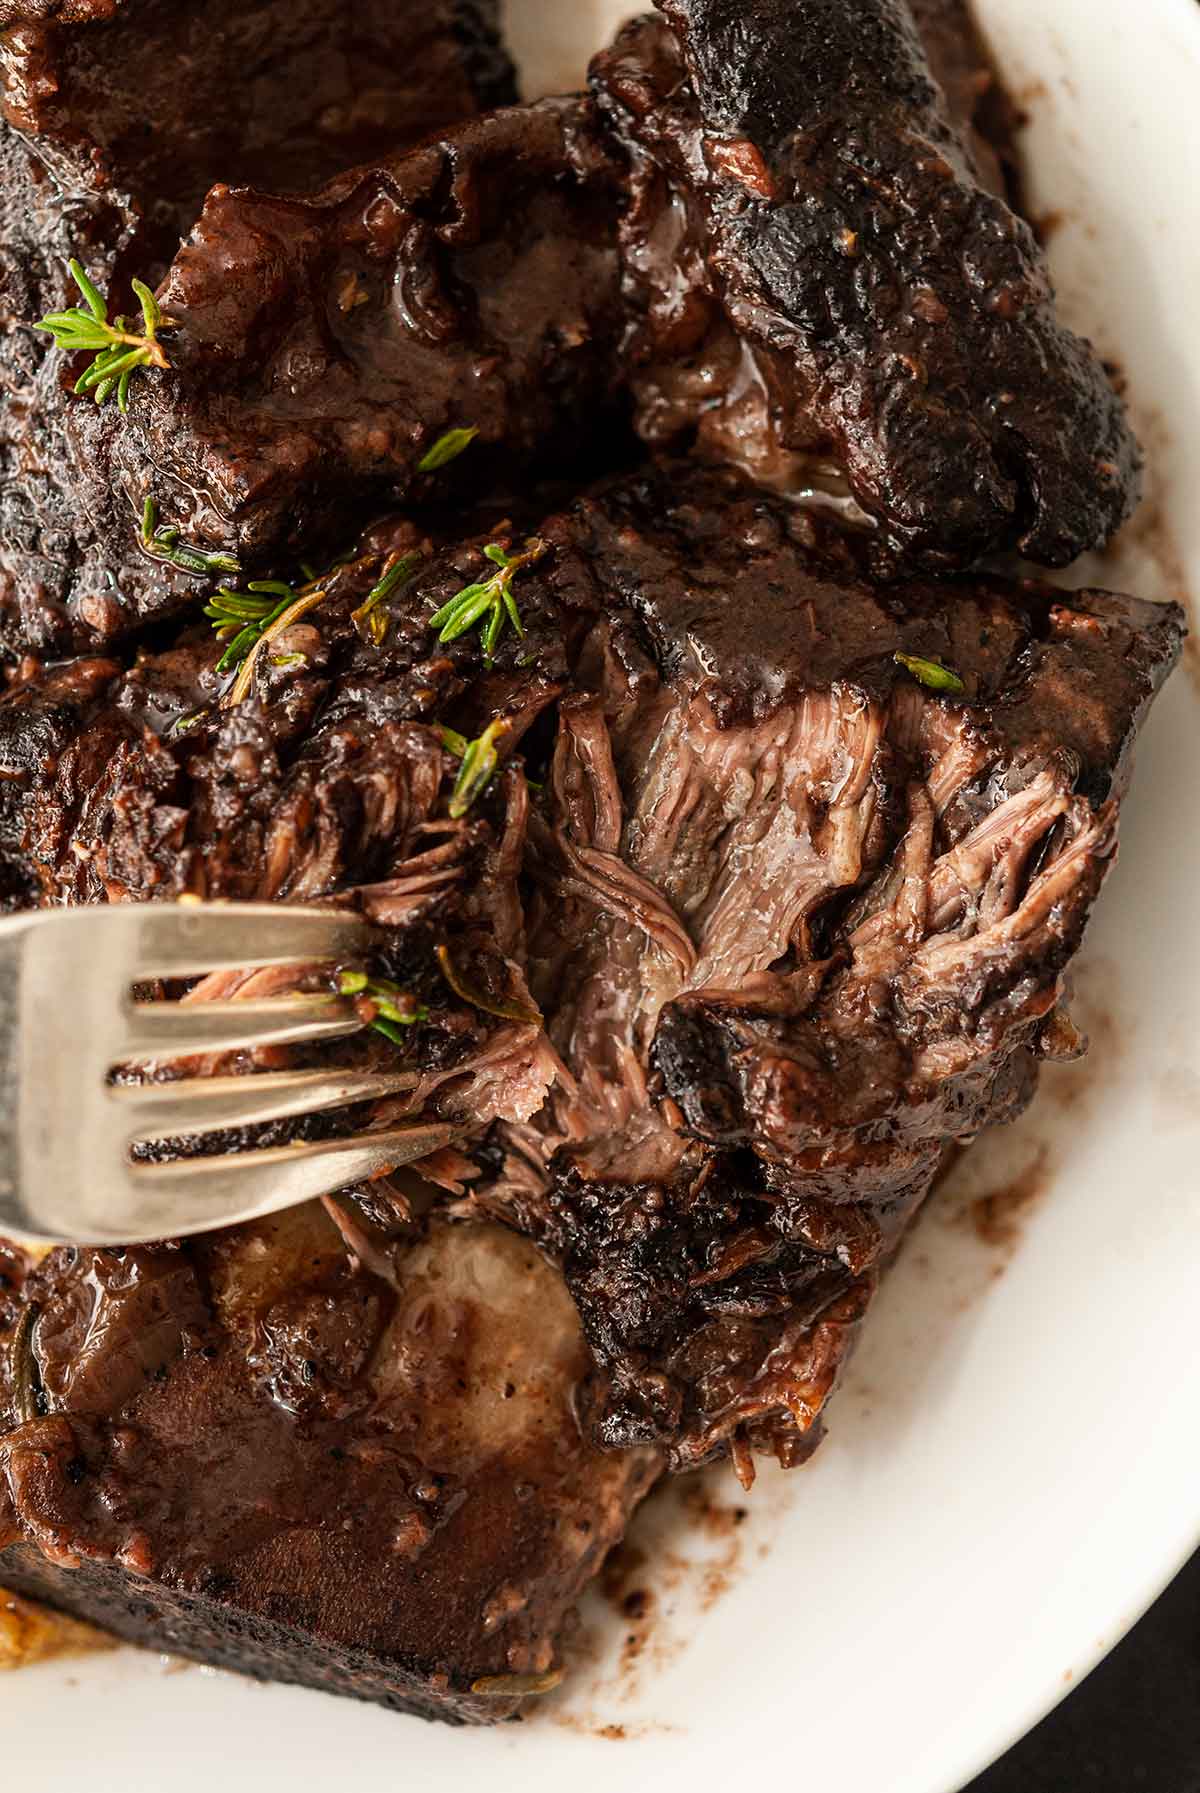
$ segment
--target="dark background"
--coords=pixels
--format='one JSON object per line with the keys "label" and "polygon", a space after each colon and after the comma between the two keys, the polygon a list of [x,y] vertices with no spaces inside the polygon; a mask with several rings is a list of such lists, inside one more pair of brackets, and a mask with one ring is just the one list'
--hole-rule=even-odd
{"label": "dark background", "polygon": [[1022,1742],[970,1786],[966,1793],[1137,1793],[1200,1793],[1200,1552],[1153,1609],[1104,1662]]}

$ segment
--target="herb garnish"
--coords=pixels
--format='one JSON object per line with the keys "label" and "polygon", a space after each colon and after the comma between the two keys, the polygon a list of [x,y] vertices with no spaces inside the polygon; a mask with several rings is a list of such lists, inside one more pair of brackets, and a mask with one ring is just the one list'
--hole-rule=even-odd
{"label": "herb garnish", "polygon": [[263,649],[270,641],[282,633],[302,616],[325,600],[327,593],[324,584],[313,587],[305,587],[293,594],[290,602],[284,601],[257,625],[258,634],[241,665],[234,683],[222,700],[222,707],[233,707],[243,702],[249,694],[254,679],[256,664]]}
{"label": "herb garnish", "polygon": [[115,389],[119,412],[126,414],[131,374],[142,365],[167,369],[170,364],[158,339],[159,329],[172,327],[176,321],[163,314],[151,290],[136,277],[131,284],[142,311],[144,334],[131,331],[124,316],[109,322],[107,302],[77,259],[72,258],[67,266],[86,303],[46,315],[34,327],[52,334],[58,347],[68,353],[96,351],[93,362],[73,387],[77,396],[91,390],[98,405],[103,405]]}
{"label": "herb garnish", "polygon": [[486,790],[498,767],[496,745],[513,727],[510,718],[498,717],[488,726],[480,737],[471,740],[444,726],[437,729],[444,746],[462,761],[449,803],[449,813],[452,819],[461,819],[480,795]]}
{"label": "herb garnish", "polygon": [[565,1672],[561,1667],[540,1673],[520,1673],[485,1676],[478,1678],[471,1683],[470,1693],[478,1696],[517,1697],[546,1694],[560,1685],[564,1678]]}
{"label": "herb garnish", "polygon": [[936,660],[896,652],[894,656],[895,661],[901,665],[921,684],[932,691],[961,695],[966,689],[964,682],[954,671]]}
{"label": "herb garnish", "polygon": [[451,429],[436,440],[418,463],[418,472],[423,473],[432,473],[446,466],[459,457],[470,445],[480,432],[476,427]]}
{"label": "herb garnish", "polygon": [[396,554],[388,562],[379,581],[373,588],[362,605],[352,612],[351,620],[360,635],[381,647],[387,635],[388,620],[379,607],[401,583],[410,579],[423,558],[419,552],[414,551],[404,555]]}
{"label": "herb garnish", "polygon": [[[330,582],[341,568],[368,564],[379,556],[356,557],[350,552],[337,557],[323,574],[316,574],[310,566],[302,567],[307,582],[298,588],[279,580],[250,581],[244,591],[222,586],[204,608],[219,638],[230,642],[215,669],[219,673],[237,666],[237,677],[220,702],[225,709],[241,703],[250,692],[260,652],[295,621],[325,600]],[[273,664],[282,667],[303,663],[303,654],[281,654],[273,657]],[[396,584],[393,567],[380,582],[388,591]],[[368,596],[367,605],[378,600],[379,586]]]}
{"label": "herb garnish", "polygon": [[399,1046],[408,1044],[402,1030],[428,1019],[429,1010],[391,980],[370,978],[365,972],[343,971],[338,980],[339,995],[353,998],[361,1018],[371,1027]]}
{"label": "herb garnish", "polygon": [[40,1310],[36,1303],[31,1303],[22,1310],[10,1343],[10,1359],[14,1409],[17,1420],[22,1423],[31,1422],[39,1416],[40,1406],[38,1397],[40,1382],[34,1350],[34,1333]]}
{"label": "herb garnish", "polygon": [[250,581],[245,593],[222,586],[204,608],[204,614],[212,620],[217,638],[230,642],[214,670],[219,674],[241,664],[269,627],[293,605],[300,594],[283,581]]}
{"label": "herb garnish", "polygon": [[507,998],[493,997],[468,984],[454,963],[446,945],[440,943],[435,950],[442,974],[451,988],[462,1000],[486,1013],[527,1025],[542,1026],[544,1018],[538,1009]]}
{"label": "herb garnish", "polygon": [[175,525],[157,525],[157,506],[151,497],[147,497],[143,509],[140,536],[141,545],[153,558],[171,563],[185,571],[200,574],[224,573],[237,574],[241,569],[239,560],[232,554],[205,552],[179,540],[181,530]]}
{"label": "herb garnish", "polygon": [[542,558],[550,544],[532,537],[520,554],[510,555],[500,544],[492,543],[483,548],[484,555],[499,568],[488,580],[467,585],[429,618],[429,626],[440,630],[438,639],[442,643],[452,642],[483,621],[482,648],[485,665],[490,665],[495,647],[507,619],[518,636],[523,637],[524,630],[510,587],[518,571]]}

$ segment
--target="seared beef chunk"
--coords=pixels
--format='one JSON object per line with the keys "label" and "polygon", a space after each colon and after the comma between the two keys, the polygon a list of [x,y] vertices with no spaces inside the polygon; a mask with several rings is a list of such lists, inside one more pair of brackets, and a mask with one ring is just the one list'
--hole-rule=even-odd
{"label": "seared beef chunk", "polygon": [[[981,50],[954,0],[924,0],[919,15],[947,94],[931,83],[919,40],[903,8],[862,0],[827,38],[807,14],[763,0],[736,13],[749,59],[731,54],[729,17],[676,7],[683,51],[666,23],[642,20],[596,63],[595,83],[618,145],[586,99],[549,102],[473,119],[404,154],[380,154],[417,122],[410,96],[372,87],[361,66],[373,46],[427,33],[455,72],[454,104],[434,80],[429,102],[436,112],[472,106],[450,0],[428,17],[353,25],[314,91],[290,78],[283,108],[270,105],[271,83],[324,41],[310,0],[276,46],[259,7],[215,39],[205,13],[198,81],[232,89],[235,109],[178,108],[157,35],[164,10],[142,0],[103,26],[55,23],[14,34],[12,111],[36,137],[7,138],[11,315],[30,319],[64,299],[61,264],[73,246],[120,305],[131,272],[155,275],[211,182],[213,191],[162,287],[172,371],[139,378],[129,419],[66,399],[61,356],[19,331],[8,350],[23,398],[11,408],[0,526],[0,615],[11,651],[99,647],[135,625],[180,610],[199,580],[138,544],[143,501],[196,549],[238,554],[249,571],[278,577],[289,557],[323,551],[379,506],[484,490],[534,462],[545,468],[587,456],[623,416],[622,388],[633,385],[643,435],[660,442],[696,426],[702,445],[785,487],[849,481],[853,513],[877,519],[876,563],[890,567],[898,550],[940,565],[1005,545],[1057,562],[1110,534],[1134,495],[1136,453],[1115,398],[1088,348],[1058,326],[1036,244],[999,195],[1003,124],[981,99]],[[454,428],[479,432],[462,465],[421,473],[429,449]],[[137,132],[125,52],[149,62],[146,148]],[[324,175],[349,150],[377,158],[304,197],[279,195]],[[419,57],[381,54],[403,84]],[[95,136],[72,140],[77,109]],[[504,79],[485,55],[485,90]]]}
{"label": "seared beef chunk", "polygon": [[346,169],[514,96],[512,69],[497,39],[497,0],[368,0],[350,13],[325,0],[163,0],[0,0],[5,114],[68,192],[93,193],[115,205],[129,201],[159,260],[169,260],[216,179],[278,191],[304,191]]}
{"label": "seared beef chunk", "polygon": [[293,1681],[460,1723],[508,1718],[524,1693],[554,1684],[561,1623],[581,1587],[597,1570],[657,1470],[653,1453],[600,1453],[583,1439],[575,1412],[593,1375],[575,1314],[559,1277],[530,1244],[497,1227],[433,1225],[425,1238],[381,1247],[364,1266],[320,1205],[201,1239],[143,1250],[58,1250],[31,1274],[0,1323],[0,1580],[131,1638],[265,1678]]}
{"label": "seared beef chunk", "polygon": [[[658,1441],[679,1466],[755,1442],[791,1461],[803,1450],[875,1277],[950,1146],[1023,1107],[1040,1056],[1076,1049],[1063,1012],[1065,974],[1112,854],[1131,741],[1181,639],[1177,609],[1005,580],[871,582],[859,539],[725,471],[670,463],[604,485],[539,526],[535,554],[511,584],[525,633],[502,635],[488,670],[477,630],[440,645],[428,619],[458,590],[494,569],[478,542],[427,556],[356,629],[352,615],[388,558],[413,544],[406,525],[380,527],[290,636],[258,654],[242,702],[220,708],[219,646],[196,639],[128,667],[96,660],[31,673],[0,705],[0,836],[13,899],[83,900],[179,893],[312,899],[340,892],[378,921],[387,966],[431,1013],[411,1034],[414,1091],[398,1107],[469,1120],[474,1164],[434,1178],[456,1198],[529,1232],[560,1259],[610,1386],[595,1418],[605,1442]],[[496,748],[510,762],[458,822],[444,810],[458,761],[437,725],[471,736],[504,717]],[[932,693],[896,660],[898,653],[953,669],[963,694]]]}
{"label": "seared beef chunk", "polygon": [[106,637],[123,620],[176,607],[196,581],[138,552],[129,497],[109,487],[103,431],[87,404],[67,400],[65,384],[73,374],[46,338],[20,327],[78,297],[65,272],[74,253],[112,299],[112,313],[136,308],[127,290],[130,274],[157,281],[215,182],[255,182],[265,190],[309,190],[352,163],[392,151],[512,94],[511,70],[495,35],[495,0],[372,0],[349,11],[326,0],[71,0],[0,0],[0,68],[6,124],[0,122],[0,308],[7,325],[0,352],[0,647],[11,653]]}
{"label": "seared beef chunk", "polygon": [[997,75],[971,13],[969,0],[909,0],[909,8],[917,27],[933,80],[940,86],[951,123],[965,141],[977,171],[995,194],[1015,200],[1019,197],[1020,180],[1015,141],[1021,115]]}
{"label": "seared beef chunk", "polygon": [[[379,974],[401,983],[422,1015],[405,1029],[403,1062],[412,1065],[412,1092],[377,1105],[380,1125],[422,1108],[486,1126],[497,1113],[525,1118],[538,1109],[554,1070],[520,966],[520,904],[516,889],[528,808],[526,785],[514,769],[498,781],[488,820],[474,813],[455,820],[446,809],[459,761],[444,746],[435,721],[463,689],[464,675],[435,648],[421,617],[395,635],[388,655],[360,640],[352,617],[388,563],[415,543],[408,524],[393,524],[370,531],[354,560],[329,577],[324,603],[260,649],[258,695],[226,709],[234,676],[216,671],[224,646],[205,625],[160,655],[139,654],[127,669],[115,660],[79,660],[28,673],[0,704],[0,882],[10,906],[202,896],[209,898],[309,901],[336,893],[380,924]],[[259,996],[292,986],[296,970],[208,978],[192,997]],[[344,1048],[354,1059],[370,1053],[380,1068],[398,1069],[399,1046],[372,1033]],[[528,716],[552,700],[554,690],[524,679]],[[216,1134],[208,1149],[232,1149],[238,1142]],[[322,1117],[315,1131],[338,1130],[338,1117]]]}
{"label": "seared beef chunk", "polygon": [[[589,101],[570,100],[509,109],[468,124],[392,161],[352,172],[311,199],[288,199],[218,186],[168,276],[160,300],[179,326],[169,337],[174,372],[144,382],[124,427],[89,415],[76,428],[113,490],[130,493],[138,510],[148,492],[196,546],[238,551],[245,564],[276,574],[283,558],[342,544],[348,521],[397,498],[445,495],[461,476],[472,489],[535,459],[548,466],[594,439],[611,401],[621,317],[614,230],[617,172],[599,138]],[[464,464],[421,475],[420,463],[446,432],[462,427],[479,432]]]}
{"label": "seared beef chunk", "polygon": [[983,127],[1004,142],[995,118],[969,106],[979,51],[959,5],[927,0],[915,10],[929,37],[928,54],[908,4],[893,0],[659,0],[667,20],[637,19],[593,65],[594,91],[632,157],[632,200],[622,226],[626,293],[634,318],[627,345],[642,434],[660,444],[694,428],[701,448],[790,491],[837,476],[877,526],[880,559],[897,554],[933,567],[957,565],[1006,547],[1056,567],[1109,539],[1138,496],[1139,455],[1122,408],[1091,348],[1059,324],[1046,267],[1032,232],[993,188],[999,177],[992,145],[979,150]]}
{"label": "seared beef chunk", "polygon": [[[533,1129],[516,1130],[490,1195],[557,1249],[615,1391],[602,1430],[609,1442],[656,1436],[683,1465],[719,1447],[750,1417],[753,1437],[791,1455],[815,1413],[811,1334],[795,1324],[823,1296],[861,1295],[952,1144],[1018,1112],[1031,1093],[1037,1057],[1076,1049],[1063,1013],[1064,976],[1111,858],[1129,748],[1148,703],[1179,652],[1181,613],[1102,592],[1073,594],[995,577],[872,585],[858,570],[859,549],[825,520],[759,495],[732,476],[668,467],[603,489],[542,529],[557,554],[529,572],[523,595],[533,615],[539,582],[588,627],[569,646],[573,695],[561,702],[548,788],[530,823],[529,983],[576,1086],[559,1079]],[[933,694],[895,660],[898,653],[941,662],[962,679],[962,697]]]}

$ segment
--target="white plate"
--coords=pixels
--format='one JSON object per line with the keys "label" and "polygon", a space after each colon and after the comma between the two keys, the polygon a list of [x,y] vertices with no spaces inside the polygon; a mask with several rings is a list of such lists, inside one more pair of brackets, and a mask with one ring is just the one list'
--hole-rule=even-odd
{"label": "white plate", "polygon": [[[740,1526],[727,1473],[705,1488],[724,1509],[703,1518],[675,1492],[644,1515],[637,1537],[650,1559],[624,1586],[651,1592],[650,1619],[634,1623],[593,1598],[573,1683],[528,1725],[459,1733],[306,1692],[258,1685],[124,1651],[23,1672],[0,1687],[5,1782],[116,1793],[150,1785],[161,1793],[323,1793],[349,1775],[369,1790],[479,1782],[524,1793],[599,1793],[612,1778],[723,1793],[747,1773],[855,1793],[952,1793],[1027,1728],[1114,1644],[1200,1540],[1200,1351],[1195,1288],[1200,1255],[1200,935],[1193,906],[1200,879],[1200,656],[1169,687],[1145,735],[1121,853],[1088,945],[1078,1011],[1095,1036],[1089,1064],[1052,1074],[1026,1121],[979,1148],[925,1220],[883,1295],[813,1466],[789,1477],[764,1471]],[[1195,325],[1200,249],[1190,222],[1200,182],[1200,9],[1190,0],[988,0],[981,8],[1003,68],[1030,111],[1036,205],[1063,213],[1052,247],[1068,312],[1122,363],[1154,466],[1146,519],[1101,576],[1166,596],[1200,575],[1200,346]],[[533,85],[565,83],[626,9],[618,0],[513,0],[514,30]],[[1042,1185],[1007,1246],[983,1245],[970,1223],[969,1201],[1022,1180]]]}

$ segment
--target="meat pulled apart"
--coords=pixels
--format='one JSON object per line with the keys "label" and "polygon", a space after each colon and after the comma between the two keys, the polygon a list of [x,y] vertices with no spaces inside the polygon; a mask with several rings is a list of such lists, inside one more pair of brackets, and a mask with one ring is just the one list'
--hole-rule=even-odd
{"label": "meat pulled apart", "polygon": [[[747,1485],[758,1453],[804,1461],[878,1283],[938,1172],[966,1141],[1024,1109],[1043,1061],[1084,1049],[1068,1015],[1070,968],[1114,854],[1134,739],[1183,642],[1179,608],[978,569],[999,550],[1058,565],[1109,537],[1136,499],[1139,451],[1093,351],[1059,324],[1040,250],[1016,211],[1011,113],[960,0],[663,0],[593,63],[590,94],[517,106],[488,0],[355,7],[116,0],[0,0],[0,308],[0,649],[0,908],[209,898],[350,906],[372,925],[360,960],[214,974],[181,993],[186,1003],[305,990],[354,1004],[361,1030],[334,1043],[120,1066],[117,1082],[337,1064],[389,1071],[393,1094],[338,1112],[137,1147],[158,1160],[441,1121],[454,1143],[323,1203],[191,1241],[35,1254],[0,1242],[0,1581],[155,1647],[461,1722],[504,1718],[558,1678],[567,1610],[656,1476],[726,1456]],[[81,368],[17,325],[61,304],[72,253],[118,306],[133,275],[157,281],[170,365],[138,373],[126,415],[69,395]]]}
{"label": "meat pulled apart", "polygon": [[[537,551],[512,584],[524,631],[502,636],[487,667],[476,631],[444,644],[429,619],[492,564],[478,542],[430,552],[378,607],[367,639],[354,624],[363,590],[411,534],[384,525],[334,583],[311,628],[244,702],[222,707],[216,645],[198,639],[133,664],[86,662],[32,676],[0,704],[0,839],[13,866],[36,873],[19,900],[99,900],[183,893],[355,901],[379,924],[383,967],[429,1014],[410,1034],[415,1094],[402,1108],[475,1123],[448,1196],[530,1234],[561,1263],[606,1380],[592,1407],[606,1444],[655,1443],[678,1468],[758,1444],[792,1462],[805,1451],[878,1273],[949,1150],[1029,1100],[1039,1058],[1077,1049],[1065,1011],[1065,977],[1111,858],[1132,738],[1181,641],[1176,609],[988,576],[875,583],[858,538],[723,471],[669,461],[601,486],[537,525]],[[458,760],[444,740],[480,736],[491,724],[502,769],[465,817],[447,815]],[[954,696],[928,690],[902,662],[953,670]]]}
{"label": "meat pulled apart", "polygon": [[295,1682],[454,1722],[498,1721],[562,1676],[555,1643],[563,1618],[657,1473],[654,1453],[599,1453],[582,1438],[574,1411],[592,1373],[574,1309],[556,1273],[529,1243],[494,1225],[433,1226],[424,1238],[382,1245],[367,1265],[348,1251],[331,1213],[316,1204],[256,1225],[152,1249],[57,1251],[35,1269],[9,1254],[8,1296],[0,1289],[0,1558],[4,1580],[18,1591],[85,1615],[121,1636],[267,1678]]}
{"label": "meat pulled apart", "polygon": [[352,164],[380,155],[512,97],[512,70],[498,40],[493,0],[372,0],[349,15],[326,0],[299,0],[285,9],[261,0],[80,0],[0,0],[0,308],[8,325],[0,352],[0,644],[13,657],[26,647],[59,651],[108,636],[119,623],[176,608],[198,589],[194,575],[141,550],[129,493],[111,483],[104,428],[88,404],[69,401],[62,356],[25,326],[77,297],[65,266],[76,255],[117,311],[137,309],[128,291],[131,275],[156,283],[195,221],[212,184],[254,182],[265,191],[308,191]]}
{"label": "meat pulled apart", "polygon": [[592,65],[593,89],[632,158],[631,202],[622,222],[623,259],[632,320],[627,345],[642,434],[660,444],[693,430],[703,451],[734,461],[785,490],[839,481],[877,527],[880,555],[948,567],[1006,547],[1056,567],[1105,542],[1131,510],[1139,489],[1139,449],[1096,354],[1058,321],[1046,265],[1031,230],[996,190],[995,115],[979,112],[979,49],[957,0],[856,0],[834,7],[812,0],[659,0],[666,18],[637,18]]}
{"label": "meat pulled apart", "polygon": [[[613,1390],[600,1432],[609,1443],[654,1438],[681,1467],[746,1438],[791,1460],[804,1449],[877,1272],[950,1147],[1024,1106],[1039,1057],[1076,1049],[1063,1009],[1065,974],[1112,856],[1129,746],[1149,699],[1179,653],[1180,613],[1104,593],[1074,594],[993,579],[872,585],[856,567],[857,550],[827,522],[766,499],[734,478],[669,467],[602,490],[543,528],[558,557],[532,573],[589,624],[572,657],[572,695],[561,702],[547,794],[530,825],[529,984],[574,1084],[556,1083],[546,1111],[513,1144],[496,1195],[558,1251]],[[953,667],[964,688],[956,701],[929,692],[895,661],[898,653]]]}

